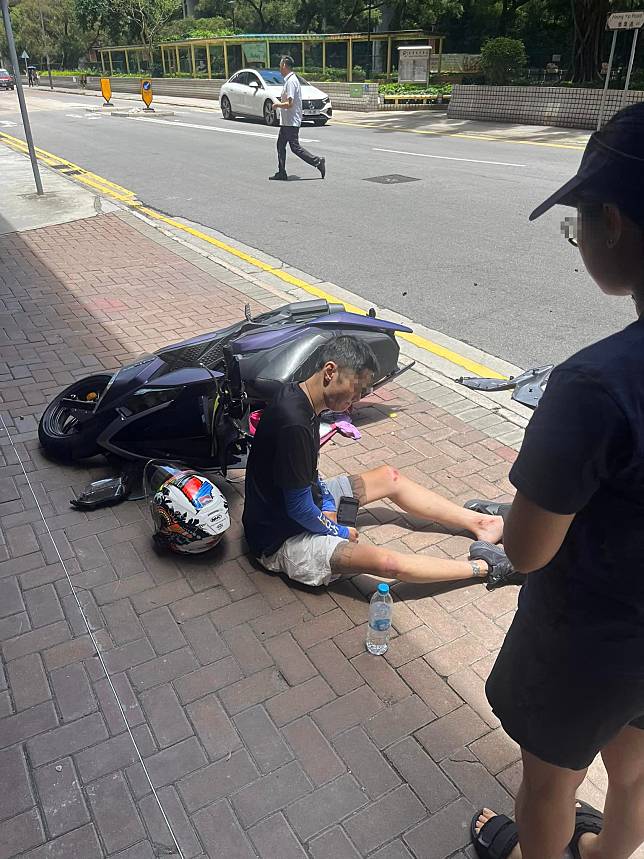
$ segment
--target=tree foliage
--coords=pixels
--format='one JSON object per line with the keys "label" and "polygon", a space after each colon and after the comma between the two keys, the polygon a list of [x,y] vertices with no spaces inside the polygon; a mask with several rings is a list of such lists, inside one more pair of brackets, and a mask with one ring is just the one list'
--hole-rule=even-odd
{"label": "tree foliage", "polygon": [[[502,36],[524,42],[529,65],[543,68],[553,55],[562,55],[562,66],[570,71],[573,81],[598,81],[602,62],[607,59],[610,40],[605,31],[605,20],[610,11],[641,8],[642,0],[231,0],[190,0],[191,18],[183,19],[182,0],[13,0],[11,7],[17,38],[38,58],[47,45],[56,63],[69,65],[93,43],[112,44],[134,43],[150,45],[162,38],[193,38],[213,33],[233,32],[233,15],[235,31],[251,33],[344,32],[366,32],[370,21],[372,30],[424,29],[445,35],[445,50],[455,53],[478,53],[485,41]],[[629,48],[626,38],[619,41],[617,66],[625,66]],[[44,16],[46,36],[38,35],[41,8]],[[644,55],[644,38],[638,54]]]}
{"label": "tree foliage", "polygon": [[32,61],[43,63],[48,53],[52,63],[64,67],[68,65],[75,66],[79,58],[86,50],[89,44],[87,35],[80,26],[74,10],[73,0],[24,0],[11,9],[12,24],[18,55],[26,49]]}

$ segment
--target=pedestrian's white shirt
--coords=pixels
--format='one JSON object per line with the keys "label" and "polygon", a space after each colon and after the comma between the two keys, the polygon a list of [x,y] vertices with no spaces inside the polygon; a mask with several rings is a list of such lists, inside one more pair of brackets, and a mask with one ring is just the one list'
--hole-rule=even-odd
{"label": "pedestrian's white shirt", "polygon": [[300,127],[302,122],[302,105],[301,86],[298,77],[294,72],[290,72],[284,79],[284,88],[281,95],[281,101],[286,102],[290,97],[292,100],[292,106],[287,109],[282,109],[279,111],[280,117],[280,125],[285,126],[289,126]]}

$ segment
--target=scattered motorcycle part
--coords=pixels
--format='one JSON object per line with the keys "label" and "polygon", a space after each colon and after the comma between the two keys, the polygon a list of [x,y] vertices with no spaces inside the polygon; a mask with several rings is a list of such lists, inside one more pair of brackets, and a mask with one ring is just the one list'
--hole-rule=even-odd
{"label": "scattered motorcycle part", "polygon": [[515,389],[512,396],[512,399],[532,409],[536,408],[546,388],[548,380],[555,365],[550,365],[545,367],[533,370],[516,379]]}
{"label": "scattered motorcycle part", "polygon": [[472,377],[458,377],[455,381],[471,389],[489,392],[494,392],[498,391],[511,390],[515,385],[514,376],[507,379]]}
{"label": "scattered motorcycle part", "polygon": [[459,377],[456,381],[471,389],[488,392],[493,392],[509,390],[513,390],[512,399],[535,410],[545,389],[554,365],[547,365],[543,367],[530,369],[517,376],[506,379],[471,377]]}
{"label": "scattered motorcycle part", "polygon": [[130,489],[124,474],[118,477],[103,479],[90,483],[87,488],[74,499],[70,499],[70,505],[76,510],[93,510],[101,507],[114,505],[126,500],[129,495]]}

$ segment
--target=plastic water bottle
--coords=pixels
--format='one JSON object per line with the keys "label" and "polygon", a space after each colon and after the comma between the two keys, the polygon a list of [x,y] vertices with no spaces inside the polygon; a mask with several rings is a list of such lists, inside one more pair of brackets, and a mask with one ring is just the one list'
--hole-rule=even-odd
{"label": "plastic water bottle", "polygon": [[387,651],[390,632],[393,607],[393,601],[389,589],[389,585],[385,583],[380,583],[370,602],[369,621],[366,642],[366,647],[369,653],[376,655],[382,655]]}

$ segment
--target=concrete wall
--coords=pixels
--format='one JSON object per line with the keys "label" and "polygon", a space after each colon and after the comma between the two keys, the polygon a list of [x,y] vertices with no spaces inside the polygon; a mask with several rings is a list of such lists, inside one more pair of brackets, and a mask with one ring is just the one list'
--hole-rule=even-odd
{"label": "concrete wall", "polygon": [[[596,128],[602,94],[602,90],[556,87],[521,87],[473,86],[456,85],[453,91],[447,114],[451,118],[591,129]],[[610,90],[607,95],[604,116],[605,122],[623,106],[627,106],[644,100],[644,91],[630,91],[624,95],[621,91]]]}
{"label": "concrete wall", "polygon": [[[378,108],[378,84],[353,84],[338,82],[311,82],[329,95],[335,108],[351,110],[374,110]],[[153,92],[158,95],[217,99],[224,79],[153,78]],[[138,93],[140,89],[140,82],[138,78],[124,78],[112,77],[111,81],[112,91],[116,93]],[[68,77],[54,77],[54,87],[78,88],[78,80]],[[96,91],[100,91],[100,78],[88,77],[87,88]],[[361,87],[361,94],[359,98],[351,98],[350,87]],[[47,85],[46,78],[41,77],[41,86]]]}

